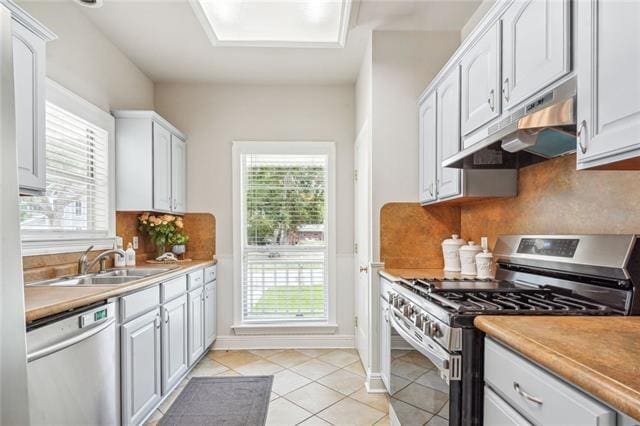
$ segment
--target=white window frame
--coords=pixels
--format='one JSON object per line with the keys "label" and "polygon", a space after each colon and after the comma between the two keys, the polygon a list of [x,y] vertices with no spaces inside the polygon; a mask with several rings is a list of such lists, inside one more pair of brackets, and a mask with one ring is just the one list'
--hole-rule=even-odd
{"label": "white window frame", "polygon": [[101,237],[76,235],[71,239],[64,233],[57,232],[33,234],[22,232],[22,256],[63,253],[85,251],[89,246],[93,245],[95,250],[99,250],[112,248],[115,238],[115,120],[112,115],[48,78],[46,96],[48,101],[65,110],[107,131],[108,135],[108,182],[109,188],[108,213],[108,231],[105,237]]}
{"label": "white window frame", "polygon": [[[283,332],[287,334],[331,334],[337,332],[336,277],[336,245],[335,184],[335,142],[271,141],[233,141],[232,146],[233,213],[233,244],[234,248],[233,293],[233,323],[232,328],[236,334],[271,334]],[[326,235],[328,259],[327,257],[327,294],[327,321],[317,322],[289,321],[271,321],[263,323],[243,322],[242,315],[242,243],[243,239],[242,230],[243,222],[241,176],[242,171],[241,160],[243,154],[275,154],[328,155],[328,167],[327,174],[328,182],[326,195],[328,203]]]}

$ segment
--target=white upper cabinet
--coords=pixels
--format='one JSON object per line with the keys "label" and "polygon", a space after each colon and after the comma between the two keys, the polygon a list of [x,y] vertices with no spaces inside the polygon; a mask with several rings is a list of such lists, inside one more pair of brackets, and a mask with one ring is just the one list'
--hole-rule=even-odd
{"label": "white upper cabinet", "polygon": [[186,211],[186,136],[162,117],[152,111],[120,111],[111,111],[116,118],[116,209],[122,211],[143,211],[147,210],[181,214]]}
{"label": "white upper cabinet", "polygon": [[461,123],[463,135],[467,135],[500,115],[501,111],[500,102],[500,36],[499,23],[496,23],[487,30],[469,49],[461,59],[461,74],[462,78],[461,89],[462,98],[461,105]]}
{"label": "white upper cabinet", "polygon": [[570,71],[570,0],[517,0],[510,6],[502,17],[503,45],[502,78],[502,101],[504,110],[516,105],[566,74]]}
{"label": "white upper cabinet", "polygon": [[452,156],[459,152],[460,148],[460,73],[459,67],[454,67],[436,89],[437,93],[436,109],[437,113],[436,127],[437,137],[437,193],[439,200],[460,194],[461,187],[460,170],[451,168],[445,168],[441,166],[443,160]]}
{"label": "white upper cabinet", "polygon": [[172,211],[183,212],[186,210],[186,143],[175,135],[171,135],[171,172],[172,170],[171,181],[172,207]]}
{"label": "white upper cabinet", "polygon": [[13,3],[4,1],[1,3],[8,7],[12,14],[12,42],[13,54],[16,133],[18,168],[18,180],[21,193],[34,195],[43,193],[46,188],[45,134],[46,78],[46,42],[53,40],[57,37]]}
{"label": "white upper cabinet", "polygon": [[602,167],[640,169],[640,86],[640,2],[615,0],[585,0],[576,2],[577,12],[578,135],[577,168]]}
{"label": "white upper cabinet", "polygon": [[437,136],[436,125],[436,93],[434,91],[422,101],[419,107],[420,137],[419,135],[420,145],[420,202],[425,203],[430,202],[436,199],[436,181],[437,175],[436,170],[437,166],[436,153]]}
{"label": "white upper cabinet", "polygon": [[153,209],[160,211],[172,211],[172,174],[173,174],[171,157],[172,153],[172,149],[171,132],[160,125],[154,122],[153,125]]}

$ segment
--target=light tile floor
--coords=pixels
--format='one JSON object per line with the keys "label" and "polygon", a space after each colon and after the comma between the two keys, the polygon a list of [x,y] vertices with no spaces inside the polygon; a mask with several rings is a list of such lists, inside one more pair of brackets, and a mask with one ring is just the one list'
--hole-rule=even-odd
{"label": "light tile floor", "polygon": [[[274,380],[267,422],[267,426],[305,425],[388,425],[389,397],[385,394],[369,394],[364,387],[365,374],[356,351],[351,349],[320,349],[270,350],[244,351],[212,351],[207,354],[151,417],[146,425],[155,425],[185,387],[189,378],[198,376],[273,375]],[[427,407],[420,401],[421,407],[411,406],[411,398],[404,398],[408,401],[400,402],[410,410],[421,408],[423,422],[429,425],[445,425],[449,422],[436,414],[442,407]],[[411,350],[401,354],[395,354],[397,360],[407,363],[407,371],[413,372],[411,365],[415,365],[415,355]],[[429,386],[429,377],[423,377],[422,384]],[[426,367],[429,371],[432,366],[421,365],[422,371]],[[431,408],[433,412],[427,412],[424,408]]]}

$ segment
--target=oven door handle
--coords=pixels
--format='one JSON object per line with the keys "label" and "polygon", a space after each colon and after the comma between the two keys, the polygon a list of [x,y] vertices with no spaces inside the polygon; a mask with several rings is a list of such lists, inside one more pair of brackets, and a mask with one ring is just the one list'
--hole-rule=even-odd
{"label": "oven door handle", "polygon": [[[449,371],[449,357],[437,352],[432,345],[421,342],[412,336],[411,332],[401,325],[400,321],[398,321],[396,312],[392,309],[390,311],[390,320],[393,327],[400,335],[402,337],[416,349],[430,360],[440,370]],[[443,349],[442,352],[446,352]]]}

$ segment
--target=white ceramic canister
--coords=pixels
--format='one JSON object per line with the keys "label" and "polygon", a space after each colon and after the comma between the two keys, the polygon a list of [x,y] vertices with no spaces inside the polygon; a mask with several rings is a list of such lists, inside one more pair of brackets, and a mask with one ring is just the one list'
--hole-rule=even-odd
{"label": "white ceramic canister", "polygon": [[461,268],[459,253],[459,248],[465,245],[466,241],[459,238],[459,235],[453,234],[451,239],[447,239],[442,242],[442,246],[444,261],[444,271],[451,272],[459,272]]}
{"label": "white ceramic canister", "polygon": [[493,257],[492,253],[487,250],[489,249],[484,249],[481,253],[476,254],[476,259],[477,279],[488,279],[493,278]]}
{"label": "white ceramic canister", "polygon": [[476,255],[482,251],[482,248],[473,241],[469,241],[468,245],[465,245],[459,248],[459,252],[461,268],[461,274],[465,275],[476,276]]}

